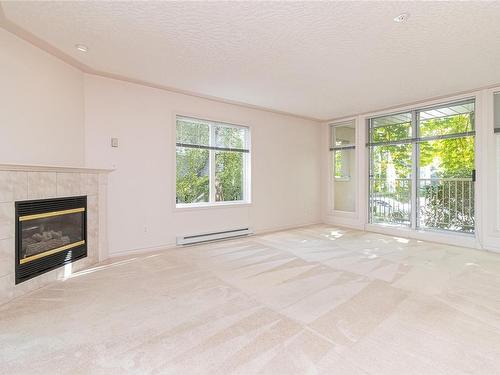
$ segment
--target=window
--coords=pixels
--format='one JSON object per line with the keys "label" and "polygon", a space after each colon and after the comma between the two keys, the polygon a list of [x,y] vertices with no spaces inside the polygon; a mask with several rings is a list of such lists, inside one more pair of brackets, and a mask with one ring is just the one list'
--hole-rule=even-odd
{"label": "window", "polygon": [[249,129],[246,127],[192,118],[177,116],[176,121],[176,202],[177,206],[215,204],[225,202],[249,202],[249,167],[250,163],[249,152]]}
{"label": "window", "polygon": [[355,195],[356,191],[355,178],[355,163],[356,159],[355,152],[355,143],[356,139],[355,132],[355,123],[353,119],[352,121],[330,125],[330,147],[332,162],[333,188],[333,206],[334,210],[350,212],[355,212]]}
{"label": "window", "polygon": [[464,101],[369,119],[369,143],[370,167],[369,184],[370,222],[410,227],[414,229],[429,229],[473,233],[475,225],[474,206],[474,184],[475,180],[474,159],[474,99]]}

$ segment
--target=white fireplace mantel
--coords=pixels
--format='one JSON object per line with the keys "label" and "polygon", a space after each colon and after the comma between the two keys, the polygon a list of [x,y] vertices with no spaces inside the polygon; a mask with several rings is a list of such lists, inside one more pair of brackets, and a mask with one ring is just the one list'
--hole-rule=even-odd
{"label": "white fireplace mantel", "polygon": [[93,168],[78,166],[63,166],[30,164],[0,163],[0,170],[7,171],[18,171],[51,172],[83,173],[109,173],[115,170],[111,168]]}

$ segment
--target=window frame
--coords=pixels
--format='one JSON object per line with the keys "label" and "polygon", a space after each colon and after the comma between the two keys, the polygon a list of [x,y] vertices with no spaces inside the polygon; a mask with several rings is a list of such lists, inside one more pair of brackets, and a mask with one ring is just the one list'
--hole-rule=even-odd
{"label": "window frame", "polygon": [[[440,235],[457,235],[466,238],[477,237],[480,225],[479,216],[479,201],[476,190],[473,195],[474,201],[474,213],[475,223],[473,232],[465,232],[427,227],[419,225],[419,200],[417,183],[422,179],[419,174],[420,170],[420,144],[429,141],[445,139],[452,139],[473,136],[475,141],[474,158],[474,174],[478,169],[477,126],[478,99],[476,95],[469,94],[442,101],[438,100],[419,106],[410,106],[402,108],[395,112],[380,112],[365,115],[366,129],[365,135],[367,141],[365,145],[367,163],[365,173],[366,183],[366,225],[374,227],[383,227],[417,233],[436,233]],[[396,225],[389,223],[376,223],[372,221],[371,190],[371,178],[373,169],[372,150],[375,145],[402,145],[404,144],[412,144],[412,161],[410,177],[411,182],[410,203],[410,224],[406,226]],[[472,103],[474,107],[473,111],[472,129],[463,132],[435,135],[421,136],[421,124],[427,120],[420,120],[420,114],[426,112],[447,107],[452,107]],[[372,135],[372,121],[381,118],[405,114],[411,114],[411,136],[403,139],[387,141],[379,141],[373,142]],[[474,178],[473,182],[474,186],[479,186]]]}
{"label": "window frame", "polygon": [[[352,173],[349,173],[349,177],[337,177],[336,160],[335,161],[336,153],[345,150],[354,150],[354,153],[356,153],[356,124],[355,120],[350,120],[341,122],[329,124],[330,138],[330,146],[332,169],[333,177],[334,181],[345,182],[352,180]],[[354,140],[350,143],[344,145],[336,146],[336,129],[343,127],[351,127],[348,125],[353,125],[352,127],[354,130]]]}
{"label": "window frame", "polygon": [[[217,120],[203,116],[193,115],[188,115],[177,112],[173,114],[173,139],[174,143],[173,158],[174,173],[173,184],[173,194],[174,210],[188,210],[197,209],[220,208],[251,205],[251,160],[252,156],[251,147],[251,127],[226,121]],[[215,139],[215,125],[246,130],[245,148],[247,152],[240,151],[243,155],[243,199],[231,201],[215,201],[215,196],[216,192],[215,185],[215,175],[216,171],[215,164],[215,159],[216,149],[208,149],[209,153],[209,202],[177,203],[177,122],[178,118],[183,118],[202,121],[209,125],[210,138],[209,142],[211,147],[217,147],[212,144]]]}
{"label": "window frame", "polygon": [[[335,206],[335,182],[348,182],[357,177],[358,159],[358,123],[357,118],[353,117],[342,120],[331,122],[327,124],[328,128],[328,144],[329,166],[329,176],[330,176],[328,185],[329,187],[329,211],[332,213],[351,216],[356,215],[358,207],[358,195],[357,191],[358,187],[356,183],[354,207],[352,211],[339,210]],[[341,150],[352,150],[355,159],[354,162],[354,173],[350,173],[348,177],[336,177],[335,153]],[[336,136],[336,128],[343,127],[352,127],[354,130],[354,140],[348,144],[340,146],[335,146]]]}

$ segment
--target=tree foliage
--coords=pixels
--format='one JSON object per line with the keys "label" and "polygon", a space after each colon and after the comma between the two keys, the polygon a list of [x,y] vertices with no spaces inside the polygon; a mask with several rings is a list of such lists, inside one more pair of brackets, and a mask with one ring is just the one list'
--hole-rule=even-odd
{"label": "tree foliage", "polygon": [[177,203],[184,203],[207,202],[209,201],[209,150],[184,147],[177,147],[176,158],[177,171],[176,172],[176,181]]}
{"label": "tree foliage", "polygon": [[[446,139],[423,142],[420,145],[420,167],[428,166],[434,163],[438,164],[439,168],[436,172],[436,177],[445,178],[466,178],[470,177],[474,168],[474,137],[460,137],[462,138]],[[420,126],[421,137],[437,136],[442,135],[462,133],[472,130],[471,115],[458,115],[456,116],[433,119],[422,122]]]}

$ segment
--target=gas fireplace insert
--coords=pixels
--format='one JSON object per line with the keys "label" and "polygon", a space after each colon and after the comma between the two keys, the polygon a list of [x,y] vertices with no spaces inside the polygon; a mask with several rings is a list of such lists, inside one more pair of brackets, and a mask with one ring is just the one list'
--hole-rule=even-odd
{"label": "gas fireplace insert", "polygon": [[87,196],[72,197],[15,202],[16,226],[16,284],[20,283],[29,279],[87,256]]}

